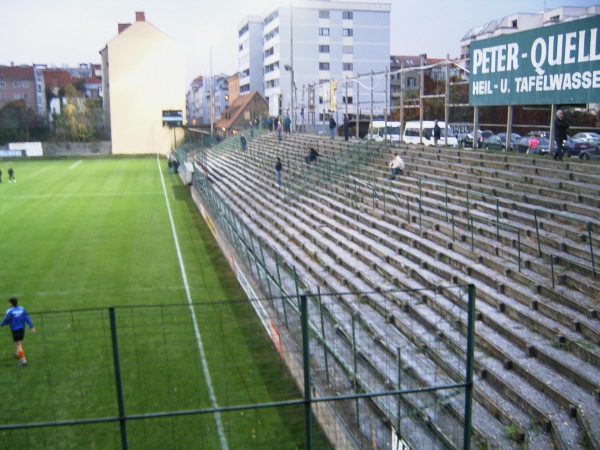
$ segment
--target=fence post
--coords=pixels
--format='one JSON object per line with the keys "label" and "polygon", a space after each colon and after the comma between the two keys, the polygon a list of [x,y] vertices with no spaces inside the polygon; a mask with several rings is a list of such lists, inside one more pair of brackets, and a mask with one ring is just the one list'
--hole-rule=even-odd
{"label": "fence post", "polygon": [[[357,373],[358,369],[357,364],[357,355],[356,330],[356,321],[358,320],[358,316],[355,312],[352,316],[352,344],[353,362],[354,382],[353,380],[354,388],[354,392],[358,394],[358,380]],[[355,398],[355,404],[357,424],[360,424],[360,419],[359,398]]]}
{"label": "fence post", "polygon": [[464,431],[463,446],[464,450],[470,450],[471,437],[472,415],[473,383],[474,358],[475,322],[475,307],[476,289],[474,284],[468,284],[468,315],[466,353],[466,371],[465,376],[466,380],[465,399],[465,414]]}
{"label": "fence post", "polygon": [[321,331],[323,342],[323,349],[325,365],[326,379],[328,384],[330,383],[330,379],[328,367],[328,361],[326,341],[325,328],[323,313],[322,296],[321,298],[320,288],[318,285],[317,289],[317,293],[319,304],[320,317],[321,327]]}
{"label": "fence post", "polygon": [[308,450],[312,450],[312,411],[311,406],[310,357],[309,332],[308,322],[307,297],[305,294],[300,297],[302,330],[303,354],[304,389],[305,411],[305,421],[306,447]]}
{"label": "fence post", "polygon": [[595,278],[596,275],[595,266],[593,250],[593,245],[591,237],[591,224],[589,221],[587,224],[588,237],[590,249],[591,261],[592,267],[592,271]]}
{"label": "fence post", "polygon": [[114,307],[109,308],[109,312],[111,331],[112,345],[114,365],[115,377],[119,415],[122,449],[127,450],[128,446],[124,402],[122,388],[122,383],[120,369],[120,360],[119,356],[117,332],[115,311]]}
{"label": "fence post", "polygon": [[[397,346],[397,389],[400,391],[402,388],[401,380],[402,380],[401,374],[402,368],[401,352],[401,348]],[[401,435],[401,396],[399,393],[397,396],[397,426],[396,426],[398,434]]]}

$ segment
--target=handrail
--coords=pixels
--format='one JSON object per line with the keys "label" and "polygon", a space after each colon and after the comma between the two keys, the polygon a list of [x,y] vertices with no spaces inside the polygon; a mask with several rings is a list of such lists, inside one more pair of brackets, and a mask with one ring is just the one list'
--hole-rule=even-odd
{"label": "handrail", "polygon": [[[469,192],[471,192],[482,196],[485,198],[494,198],[496,201],[496,220],[499,225],[499,198],[496,196],[491,195],[481,192],[468,189],[466,191],[466,204],[467,213],[468,215],[470,210],[469,205]],[[499,239],[499,231],[498,226],[496,229],[497,239]]]}
{"label": "handrail", "polygon": [[587,225],[588,238],[591,261],[593,275],[596,276],[594,257],[593,248],[593,244],[591,236],[591,227],[592,223],[583,219],[580,219],[576,217],[562,213],[550,210],[543,208],[534,208],[534,216],[538,249],[538,256],[542,257],[541,244],[539,230],[538,220],[537,216],[538,212],[543,212],[552,216],[557,216],[562,217],[568,220],[579,222]]}
{"label": "handrail", "polygon": [[[509,225],[499,223],[496,221],[490,220],[480,217],[469,214],[468,217],[469,225],[471,233],[471,250],[474,251],[474,246],[473,219],[475,218],[479,221],[492,225],[496,225],[497,231],[499,227],[507,231],[511,231],[517,233],[517,240],[518,262],[518,272],[521,273],[521,248],[520,229]],[[497,239],[499,239],[499,235],[497,235]]]}

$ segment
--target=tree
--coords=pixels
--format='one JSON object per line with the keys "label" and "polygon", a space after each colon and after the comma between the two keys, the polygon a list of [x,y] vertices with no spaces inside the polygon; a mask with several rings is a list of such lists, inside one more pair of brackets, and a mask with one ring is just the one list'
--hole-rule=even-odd
{"label": "tree", "polygon": [[33,141],[40,141],[46,139],[48,135],[48,128],[45,119],[34,111],[34,110],[27,106],[24,100],[19,100],[6,103],[0,110],[0,143],[5,144],[10,142]]}
{"label": "tree", "polygon": [[75,86],[71,85],[64,86],[65,100],[61,109],[61,114],[55,117],[56,139],[62,141],[89,142],[95,140],[97,135],[96,130],[96,119],[95,115],[84,97],[79,94]]}

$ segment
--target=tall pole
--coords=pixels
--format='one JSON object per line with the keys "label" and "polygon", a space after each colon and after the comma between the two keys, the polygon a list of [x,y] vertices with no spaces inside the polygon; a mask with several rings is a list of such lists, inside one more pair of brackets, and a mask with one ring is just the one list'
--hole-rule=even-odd
{"label": "tall pole", "polygon": [[214,127],[215,116],[214,93],[214,88],[213,86],[214,82],[212,70],[212,46],[210,49],[210,114],[211,136],[212,140],[215,138]]}
{"label": "tall pole", "polygon": [[360,106],[359,87],[359,80],[360,76],[361,75],[357,74],[356,83],[356,138],[359,139],[360,117]]}
{"label": "tall pole", "polygon": [[445,125],[445,133],[444,137],[446,145],[448,142],[449,119],[450,89],[450,55],[447,53],[446,75],[445,96],[445,106],[444,111],[445,121],[444,119]]}
{"label": "tall pole", "polygon": [[[389,72],[388,68],[386,65],[385,74],[385,97],[384,118],[384,123],[385,129],[384,140],[386,140],[387,142],[388,136],[388,130],[387,126],[388,118],[388,96]],[[391,135],[390,138],[390,143],[391,141]]]}
{"label": "tall pole", "polygon": [[371,103],[370,108],[371,106],[370,121],[370,125],[368,126],[371,126],[373,122],[373,118],[374,98],[374,73],[372,69],[371,74]]}
{"label": "tall pole", "polygon": [[291,74],[290,89],[290,101],[291,129],[290,131],[294,132],[296,122],[294,110],[294,73],[293,50],[293,4],[292,0],[290,0],[290,70]]}
{"label": "tall pole", "polygon": [[[420,94],[419,98],[420,102],[419,107],[420,112],[419,117],[420,122],[419,141],[421,145],[423,142],[423,128],[424,106],[424,100],[423,96],[425,95],[425,85],[424,87],[425,82],[424,69],[420,69]],[[421,66],[425,65],[424,57],[421,55]]]}
{"label": "tall pole", "polygon": [[401,59],[400,70],[400,108],[401,136],[403,136],[403,132],[405,127],[404,108],[404,85],[405,81],[404,74],[404,63]]}

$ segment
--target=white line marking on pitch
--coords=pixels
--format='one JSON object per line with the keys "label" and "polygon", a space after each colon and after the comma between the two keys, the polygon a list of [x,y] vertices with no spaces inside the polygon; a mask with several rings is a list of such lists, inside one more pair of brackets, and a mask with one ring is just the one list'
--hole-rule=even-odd
{"label": "white line marking on pitch", "polygon": [[69,165],[69,169],[73,169],[82,163],[82,160],[80,160],[76,162],[70,166]]}
{"label": "white line marking on pitch", "polygon": [[[169,218],[181,272],[194,329],[204,372],[213,408],[218,408],[216,397],[211,379],[199,329],[194,309],[185,269],[179,244],[176,230],[165,185],[164,177],[162,172],[158,154],[157,155],[157,162],[167,208]],[[220,412],[215,412],[215,419],[218,429],[222,449],[227,450],[228,446],[221,419]]]}

